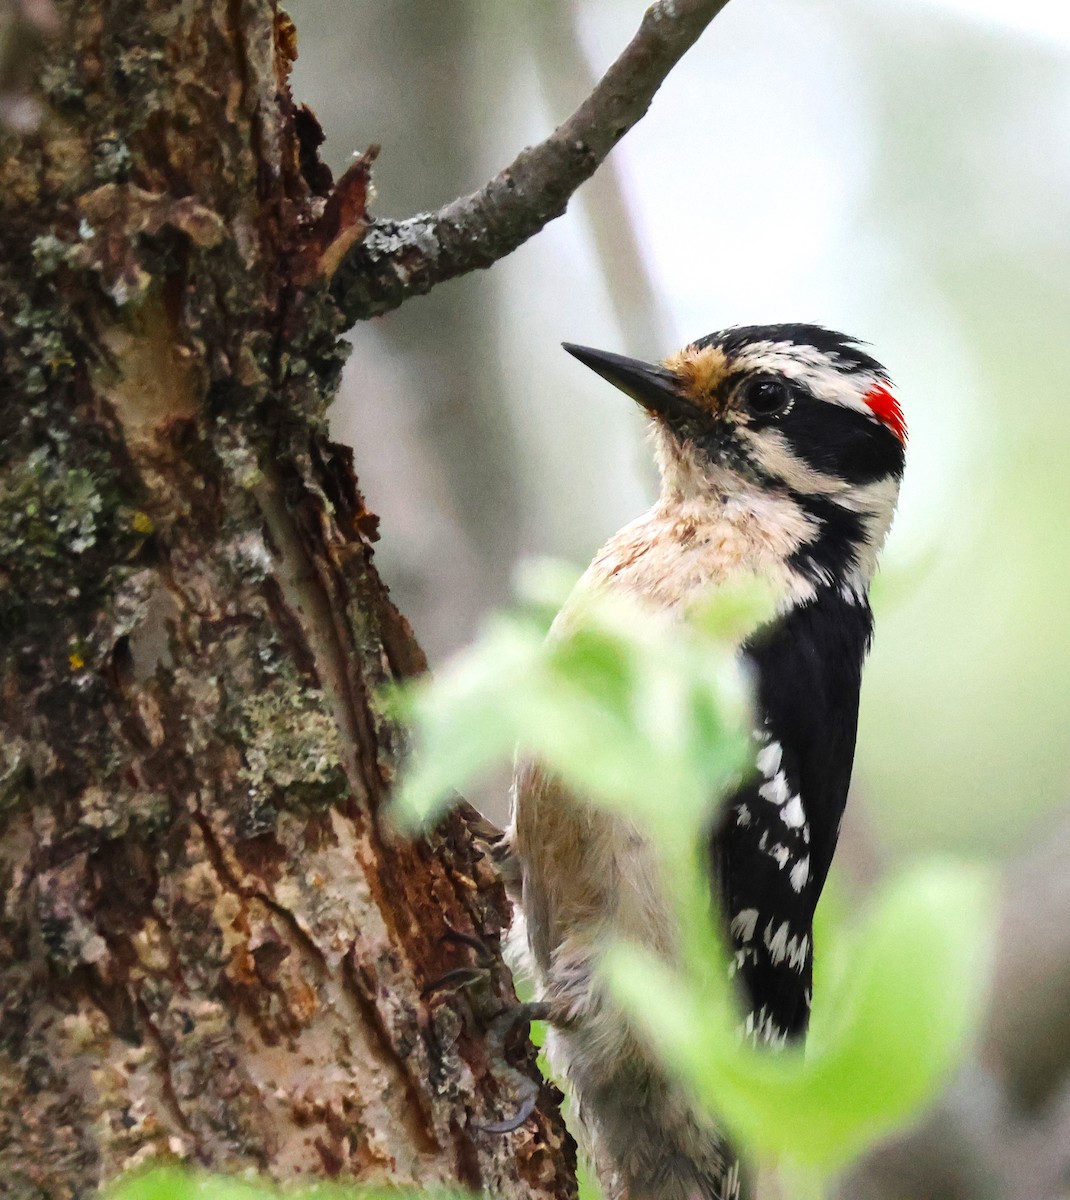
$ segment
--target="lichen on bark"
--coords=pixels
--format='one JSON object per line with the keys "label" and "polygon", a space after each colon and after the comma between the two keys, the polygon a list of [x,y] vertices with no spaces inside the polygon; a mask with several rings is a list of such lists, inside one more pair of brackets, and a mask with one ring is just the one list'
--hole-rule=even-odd
{"label": "lichen on bark", "polygon": [[0,1134],[0,1179],[11,1197],[82,1197],[127,1168],[161,1155],[220,1168],[398,1183],[459,1183],[518,1196],[572,1196],[571,1148],[550,1095],[534,1119],[510,1139],[487,1138],[475,1127],[510,1105],[488,1061],[482,1029],[512,990],[496,955],[484,990],[439,995],[426,985],[472,957],[459,932],[496,949],[506,914],[499,878],[458,814],[427,839],[402,839],[383,816],[403,737],[375,698],[382,684],[423,668],[419,649],[376,574],[370,549],[374,531],[345,451],[325,438],[325,416],[345,355],[341,321],[320,272],[329,176],[315,158],[316,125],[289,94],[293,25],[269,0],[110,0],[90,6],[67,0],[39,71],[41,120],[37,129],[0,132]]}

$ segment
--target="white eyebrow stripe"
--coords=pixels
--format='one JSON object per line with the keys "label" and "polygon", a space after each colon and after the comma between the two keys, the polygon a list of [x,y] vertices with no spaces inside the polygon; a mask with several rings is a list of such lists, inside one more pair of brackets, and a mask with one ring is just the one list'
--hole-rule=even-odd
{"label": "white eyebrow stripe", "polygon": [[829,365],[829,357],[816,349],[787,342],[760,342],[749,345],[736,356],[735,363],[749,371],[777,373],[803,384],[818,398],[860,412],[880,424],[880,420],[864,400],[865,394],[878,385],[887,386],[887,381],[872,371],[857,371],[846,373]]}

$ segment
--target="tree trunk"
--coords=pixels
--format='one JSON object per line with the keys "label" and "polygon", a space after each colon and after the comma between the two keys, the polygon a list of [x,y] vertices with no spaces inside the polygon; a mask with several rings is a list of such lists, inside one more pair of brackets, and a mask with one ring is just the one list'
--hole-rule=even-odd
{"label": "tree trunk", "polygon": [[[372,566],[375,519],[364,508],[346,449],[326,441],[324,420],[345,352],[325,276],[363,226],[366,165],[352,168],[335,189],[316,156],[319,127],[289,96],[294,27],[270,0],[67,0],[32,72],[45,96],[38,119],[0,134],[0,1019],[0,1191],[10,1197],[78,1197],[141,1161],[163,1154],[218,1168],[409,1183],[456,1182],[521,1198],[574,1195],[573,1151],[551,1096],[517,1134],[496,1138],[475,1128],[516,1105],[486,1046],[486,1022],[513,994],[496,949],[507,909],[498,878],[461,814],[421,841],[399,837],[382,817],[401,739],[376,694],[382,683],[421,670],[423,657]],[[448,993],[427,984],[476,958],[463,936],[482,938],[493,953],[486,987]]]}

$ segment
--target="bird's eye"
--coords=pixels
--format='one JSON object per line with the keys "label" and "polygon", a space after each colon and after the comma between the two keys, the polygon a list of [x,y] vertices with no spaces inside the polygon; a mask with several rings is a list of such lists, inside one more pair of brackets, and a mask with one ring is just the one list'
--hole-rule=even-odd
{"label": "bird's eye", "polygon": [[765,417],[776,416],[788,410],[792,403],[792,393],[786,382],[775,378],[765,378],[756,380],[748,386],[746,393],[747,406],[754,415]]}

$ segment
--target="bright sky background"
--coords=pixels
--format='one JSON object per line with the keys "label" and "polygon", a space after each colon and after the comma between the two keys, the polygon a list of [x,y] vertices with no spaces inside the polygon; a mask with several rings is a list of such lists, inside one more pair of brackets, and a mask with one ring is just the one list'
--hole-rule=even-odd
{"label": "bright sky background", "polygon": [[1029,33],[1047,41],[1061,43],[1070,49],[1070,6],[1058,0],[994,0],[907,0],[907,2],[922,6],[949,10],[975,21],[988,24],[1001,30],[1014,30]]}

